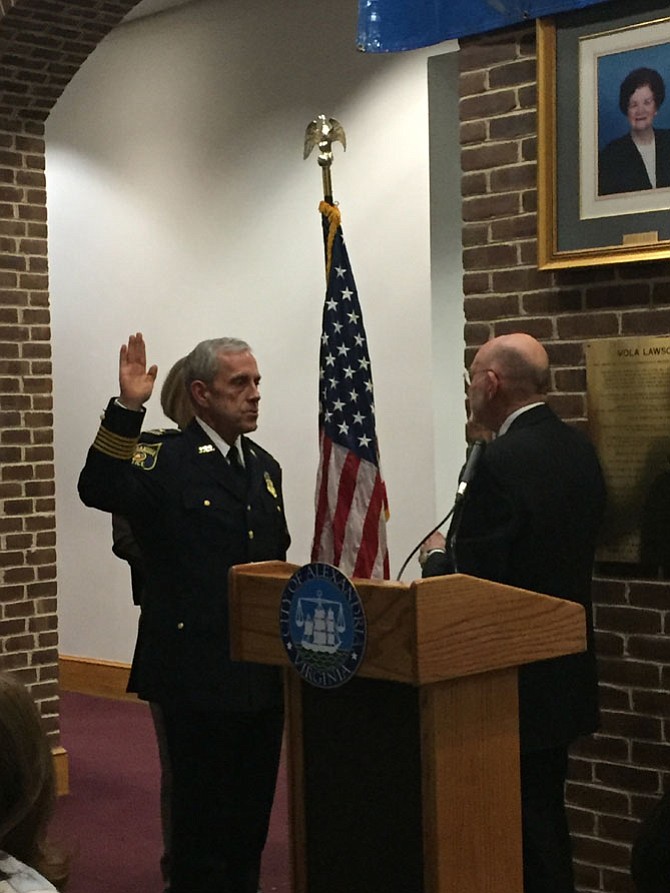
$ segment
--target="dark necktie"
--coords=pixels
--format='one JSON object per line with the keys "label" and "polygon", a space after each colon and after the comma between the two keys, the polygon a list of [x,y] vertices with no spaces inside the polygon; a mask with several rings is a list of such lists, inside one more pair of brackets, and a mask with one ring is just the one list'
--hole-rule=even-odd
{"label": "dark necktie", "polygon": [[236,446],[232,446],[229,450],[226,457],[232,470],[234,471],[237,477],[241,480],[246,480],[246,472],[241,462],[239,452]]}

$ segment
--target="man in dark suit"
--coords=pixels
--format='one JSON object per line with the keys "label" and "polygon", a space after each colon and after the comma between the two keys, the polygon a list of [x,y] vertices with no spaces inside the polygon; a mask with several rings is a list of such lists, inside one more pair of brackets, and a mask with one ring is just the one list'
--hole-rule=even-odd
{"label": "man in dark suit", "polygon": [[248,344],[231,338],[202,342],[187,356],[183,374],[196,416],[183,432],[157,443],[138,444],[145,403],[152,394],[157,368],[147,368],[144,341],[139,333],[120,349],[120,398],[111,399],[79,480],[79,495],[87,505],[128,517],[139,545],[146,569],[146,590],[142,607],[142,634],[134,656],[132,672],[139,696],[162,707],[172,774],[172,853],[170,893],[256,893],[279,759],[283,722],[281,682],[277,668],[234,662],[229,657],[227,579],[230,566],[251,561],[284,558],[290,541],[283,510],[280,467],[274,459],[245,435],[257,428],[260,374]]}
{"label": "man in dark suit", "polygon": [[497,337],[480,348],[470,368],[468,395],[472,421],[495,432],[495,438],[487,445],[463,502],[459,525],[453,523],[446,541],[438,533],[423,543],[420,556],[424,576],[460,572],[578,602],[586,608],[587,652],[534,663],[520,668],[519,693],[524,877],[524,893],[574,893],[570,840],[563,802],[568,746],[576,737],[593,732],[598,724],[597,680],[591,611],[590,588],[596,536],[604,512],[605,492],[601,470],[593,447],[579,431],[561,421],[545,403],[551,373],[546,351],[536,340],[522,333]]}

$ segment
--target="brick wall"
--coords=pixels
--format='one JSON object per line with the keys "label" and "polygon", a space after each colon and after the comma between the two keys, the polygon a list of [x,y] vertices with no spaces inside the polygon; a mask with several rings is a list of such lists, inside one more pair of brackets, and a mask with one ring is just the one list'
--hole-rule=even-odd
{"label": "brick wall", "polygon": [[[460,112],[461,124],[466,362],[470,362],[477,347],[492,335],[525,330],[545,343],[553,366],[551,404],[564,419],[585,425],[586,413],[584,342],[601,337],[670,334],[670,263],[658,262],[547,272],[536,270],[536,68],[534,27],[527,26],[463,42],[460,54]],[[629,875],[630,845],[638,825],[662,790],[670,765],[670,637],[665,636],[670,596],[669,585],[633,579],[596,578],[594,588],[595,619],[601,676],[602,732],[575,747],[568,789],[579,889],[616,893],[633,890]]]}
{"label": "brick wall", "polygon": [[58,739],[57,648],[58,644],[50,322],[48,282],[44,123],[57,98],[89,54],[138,0],[80,0],[76,3],[53,0],[0,0],[0,667],[13,671],[30,685],[55,744]]}

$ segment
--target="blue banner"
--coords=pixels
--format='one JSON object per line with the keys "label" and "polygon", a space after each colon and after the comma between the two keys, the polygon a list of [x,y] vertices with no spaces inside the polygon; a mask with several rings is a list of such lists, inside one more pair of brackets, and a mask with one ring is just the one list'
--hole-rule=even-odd
{"label": "blue banner", "polygon": [[409,50],[432,45],[451,39],[478,34],[561,12],[581,9],[613,0],[359,0],[358,48],[366,52],[379,53]]}

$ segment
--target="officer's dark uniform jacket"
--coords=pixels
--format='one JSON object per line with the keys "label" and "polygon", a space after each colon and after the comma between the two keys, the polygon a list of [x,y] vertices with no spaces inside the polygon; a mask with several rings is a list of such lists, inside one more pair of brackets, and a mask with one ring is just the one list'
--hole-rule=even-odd
{"label": "officer's dark uniform jacket", "polygon": [[[144,598],[146,571],[142,554],[138,543],[129,521],[123,516],[113,513],[112,518],[112,550],[115,555],[129,564],[131,575],[132,602],[137,606],[141,606]],[[173,436],[182,433],[179,428],[163,428],[140,432],[140,443],[136,449],[136,454],[139,458],[148,453],[143,444],[157,444]],[[129,688],[128,691],[135,691],[135,688]]]}
{"label": "officer's dark uniform jacket", "polygon": [[242,438],[247,480],[241,479],[195,420],[183,432],[157,443],[137,444],[144,413],[127,411],[111,400],[79,480],[79,493],[84,504],[129,518],[146,565],[146,594],[142,609],[142,634],[133,660],[132,677],[141,698],[161,703],[176,702],[209,709],[256,710],[281,704],[281,686],[278,668],[230,661],[227,592],[229,567],[256,560],[284,559],[290,540],[284,515],[280,467],[271,455],[246,437]]}

